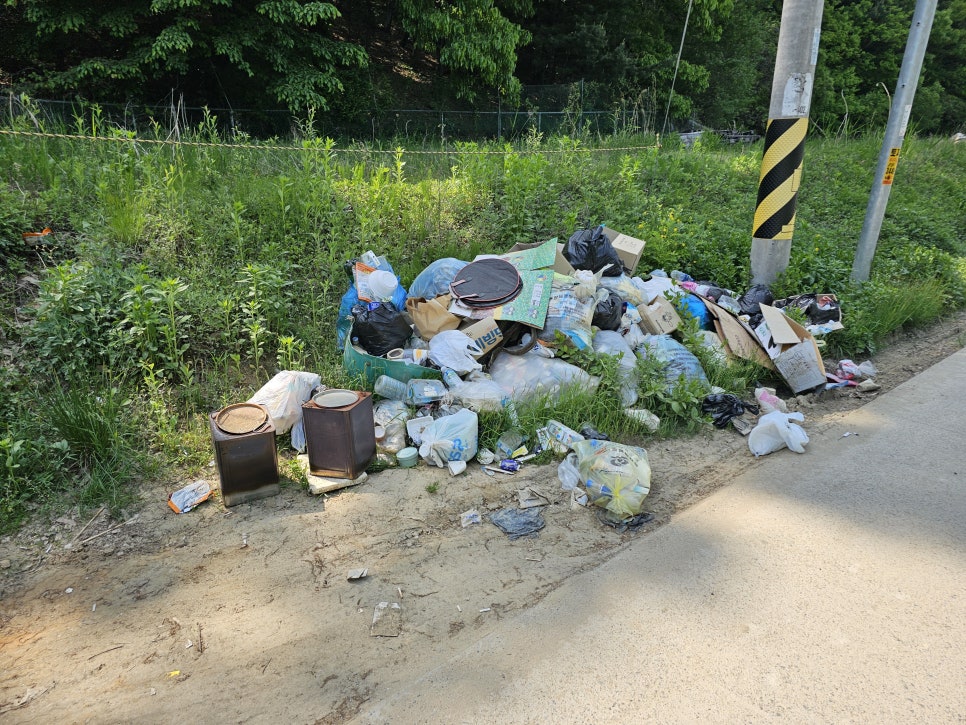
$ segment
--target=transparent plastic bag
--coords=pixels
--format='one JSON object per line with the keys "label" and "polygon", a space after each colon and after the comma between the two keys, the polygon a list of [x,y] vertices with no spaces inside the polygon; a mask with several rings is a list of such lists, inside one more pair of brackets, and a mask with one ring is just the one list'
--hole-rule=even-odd
{"label": "transparent plastic bag", "polygon": [[642,448],[606,441],[587,439],[575,444],[573,448],[577,458],[577,465],[581,480],[592,503],[622,517],[631,517],[642,512],[644,500],[649,493],[651,470],[646,451]]}
{"label": "transparent plastic bag", "polygon": [[276,430],[276,436],[292,430],[292,447],[301,452],[305,450],[305,438],[301,405],[308,401],[313,390],[321,385],[321,379],[318,374],[301,371],[281,371],[256,392],[247,402],[263,405],[268,411]]}
{"label": "transparent plastic bag", "polygon": [[422,431],[419,453],[424,460],[439,467],[445,467],[449,461],[470,461],[476,455],[478,446],[478,418],[476,413],[465,408],[452,415],[443,417],[435,420]]}
{"label": "transparent plastic bag", "polygon": [[593,345],[595,352],[619,357],[619,371],[621,378],[620,396],[624,407],[634,406],[638,398],[637,388],[638,384],[637,367],[637,358],[632,349],[618,331],[601,330],[594,336]]}
{"label": "transparent plastic bag", "polygon": [[374,423],[383,426],[385,433],[383,439],[376,444],[377,452],[382,453],[395,454],[407,447],[406,436],[406,423],[411,414],[409,408],[404,402],[395,400],[383,400],[375,403],[373,409]]}
{"label": "transparent plastic bag", "polygon": [[575,293],[572,287],[559,287],[555,284],[551,296],[546,319],[543,328],[538,334],[538,339],[547,343],[554,343],[556,338],[555,333],[559,331],[568,337],[577,347],[582,349],[591,345],[592,337],[592,321],[597,302],[596,297],[591,297],[581,300]]}
{"label": "transparent plastic bag", "polygon": [[634,282],[635,278],[632,278],[625,274],[614,277],[601,277],[598,285],[616,294],[623,300],[636,306],[639,306],[648,302],[654,295],[649,296],[643,287]]}
{"label": "transparent plastic bag", "polygon": [[503,407],[508,396],[505,390],[492,379],[484,378],[473,380],[468,380],[454,387],[450,392],[451,397],[465,407],[478,412],[499,412]]}
{"label": "transparent plastic bag", "polygon": [[526,354],[517,356],[502,352],[495,357],[490,366],[490,375],[509,396],[512,401],[520,402],[542,394],[557,395],[566,387],[577,385],[593,393],[599,384],[599,378],[592,376],[582,369],[559,358],[545,358],[529,350]]}
{"label": "transparent plastic bag", "polygon": [[710,385],[699,359],[682,344],[667,334],[646,336],[642,344],[636,351],[649,357],[654,357],[664,364],[664,374],[669,389],[674,389],[682,375],[689,381],[697,381],[706,387]]}
{"label": "transparent plastic bag", "polygon": [[576,454],[571,452],[559,464],[557,470],[558,479],[561,481],[561,490],[574,490],[580,482],[580,473],[577,464],[577,458]]}

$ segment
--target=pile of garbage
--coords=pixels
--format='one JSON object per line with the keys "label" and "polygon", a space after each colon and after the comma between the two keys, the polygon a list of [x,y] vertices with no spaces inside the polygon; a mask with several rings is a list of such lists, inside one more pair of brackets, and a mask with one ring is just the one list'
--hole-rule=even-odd
{"label": "pile of garbage", "polygon": [[[656,431],[661,421],[638,406],[638,358],[658,360],[669,389],[685,381],[697,381],[709,392],[701,407],[719,428],[730,425],[749,438],[749,448],[757,456],[785,447],[801,452],[808,439],[799,425],[801,413],[789,413],[773,388],[758,388],[754,403],[710,386],[699,359],[674,336],[685,313],[696,318],[706,344],[722,356],[752,359],[778,373],[794,393],[855,381],[826,373],[817,338],[841,327],[841,310],[834,294],[809,294],[776,301],[767,287],[758,284],[741,294],[677,271],[654,270],[644,278],[635,275],[645,243],[604,226],[576,231],[564,245],[553,238],[543,243],[517,245],[501,255],[481,255],[469,261],[446,257],[429,264],[406,289],[387,259],[370,251],[344,265],[350,280],[338,312],[337,341],[346,371],[366,389],[327,391],[317,376],[287,371],[248,401],[265,406],[279,434],[292,428],[293,447],[304,452],[309,476],[325,476],[317,491],[359,483],[373,457],[386,466],[414,467],[421,461],[461,476],[474,463],[487,475],[513,475],[527,460],[548,449],[563,457],[558,473],[563,488],[579,491],[574,500],[596,505],[616,522],[642,515],[651,475],[646,450],[609,440],[588,423],[577,432],[552,419],[537,431],[521,431],[515,407],[538,396],[552,400],[567,387],[594,392],[600,379],[558,354],[562,345],[618,358],[620,404],[626,415]],[[479,443],[478,413],[505,411],[512,424],[490,451]],[[854,366],[841,374],[868,374]]]}

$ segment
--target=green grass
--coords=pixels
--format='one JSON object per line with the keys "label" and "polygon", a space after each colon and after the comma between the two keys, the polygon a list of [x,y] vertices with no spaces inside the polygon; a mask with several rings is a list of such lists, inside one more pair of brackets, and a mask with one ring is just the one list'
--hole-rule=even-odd
{"label": "green grass", "polygon": [[[304,366],[332,386],[350,384],[334,341],[339,302],[349,283],[341,265],[369,249],[386,254],[406,286],[433,259],[503,251],[515,243],[567,238],[578,228],[602,222],[647,242],[638,272],[679,269],[740,293],[749,285],[750,237],[762,148],[758,145],[654,148],[653,137],[529,137],[514,144],[474,143],[451,147],[401,148],[391,141],[336,147],[304,127],[302,137],[235,148],[0,135],[0,342],[10,352],[0,364],[0,455],[5,463],[0,503],[7,522],[20,519],[31,503],[58,498],[121,506],[154,460],[165,466],[200,467],[210,458],[205,417],[210,410],[247,398],[281,366]],[[945,139],[907,138],[869,282],[859,286],[848,278],[881,140],[871,137],[854,141],[808,139],[790,265],[772,289],[776,297],[805,292],[834,292],[843,304],[845,329],[830,336],[828,354],[852,358],[873,352],[903,326],[925,324],[966,303],[966,144],[952,145]],[[586,421],[619,439],[645,441],[655,435],[621,412],[616,361],[570,353],[603,381],[595,394],[577,391],[517,407],[522,427],[531,433],[550,417],[576,428]],[[652,362],[638,364],[640,402],[663,420],[657,436],[685,435],[707,424],[697,410],[704,388],[687,383],[669,390]],[[749,363],[723,363],[701,344],[690,320],[677,336],[699,357],[711,384],[744,397],[755,382],[776,382],[772,374]],[[513,423],[505,412],[480,415],[480,441],[489,447]],[[55,231],[45,248],[26,248],[19,234],[49,226]],[[95,114],[83,124],[107,139],[127,132],[103,126]],[[203,124],[184,140],[212,141],[211,125]],[[16,280],[27,271],[40,279],[37,295]]]}

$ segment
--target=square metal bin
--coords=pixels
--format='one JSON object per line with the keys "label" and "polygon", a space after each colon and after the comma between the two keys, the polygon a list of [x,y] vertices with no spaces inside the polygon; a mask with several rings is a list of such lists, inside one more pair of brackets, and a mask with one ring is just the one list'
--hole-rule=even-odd
{"label": "square metal bin", "polygon": [[226,506],[233,506],[253,500],[278,494],[280,490],[274,425],[266,413],[267,420],[251,432],[237,434],[224,431],[219,426],[217,421],[221,410],[210,414],[209,421],[220,483],[222,499]]}
{"label": "square metal bin", "polygon": [[340,407],[324,407],[317,404],[314,399],[303,404],[302,409],[310,473],[314,475],[353,479],[358,477],[366,469],[376,452],[372,394],[364,391],[352,391],[357,397],[355,401]]}

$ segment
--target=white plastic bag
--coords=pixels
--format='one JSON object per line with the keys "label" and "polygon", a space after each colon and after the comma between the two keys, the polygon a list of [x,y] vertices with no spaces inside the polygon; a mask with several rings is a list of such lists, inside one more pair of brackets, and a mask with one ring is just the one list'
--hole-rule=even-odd
{"label": "white plastic bag", "polygon": [[793,421],[804,422],[804,416],[801,412],[785,413],[778,411],[773,411],[762,416],[755,427],[748,436],[748,444],[751,451],[756,457],[774,452],[786,447],[795,452],[804,453],[804,445],[808,443],[809,439],[803,428]]}
{"label": "white plastic bag", "polygon": [[301,371],[291,371],[286,370],[278,373],[253,395],[247,402],[260,404],[266,407],[276,430],[276,436],[292,430],[292,447],[301,452],[305,450],[305,438],[301,405],[309,400],[312,390],[321,385],[321,379],[318,374]]}
{"label": "white plastic bag", "polygon": [[482,369],[482,365],[475,360],[470,351],[474,344],[472,339],[464,333],[458,330],[446,330],[435,334],[429,342],[429,358],[441,368],[450,368],[461,376]]}
{"label": "white plastic bag", "polygon": [[592,376],[582,369],[559,358],[547,359],[529,350],[526,354],[517,356],[502,351],[495,357],[490,366],[490,373],[494,381],[498,383],[514,402],[521,402],[541,394],[558,395],[563,388],[576,385],[591,392],[595,391],[599,383],[599,378]]}
{"label": "white plastic bag", "polygon": [[594,504],[623,517],[634,516],[642,512],[644,499],[649,494],[651,471],[646,451],[642,448],[606,441],[587,439],[578,442],[573,446],[582,483]]}
{"label": "white plastic bag", "polygon": [[452,415],[436,419],[422,432],[419,453],[424,460],[439,467],[445,467],[449,461],[469,461],[477,454],[478,440],[478,418],[475,412],[465,408]]}

